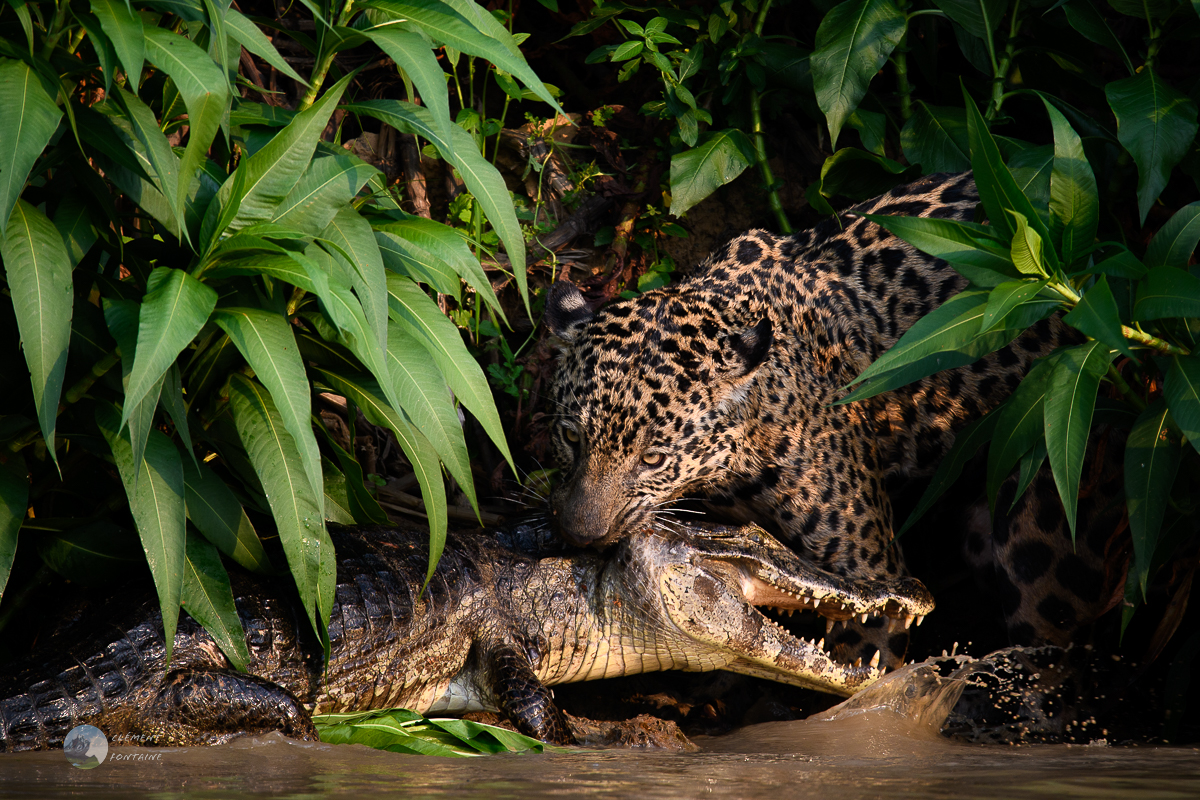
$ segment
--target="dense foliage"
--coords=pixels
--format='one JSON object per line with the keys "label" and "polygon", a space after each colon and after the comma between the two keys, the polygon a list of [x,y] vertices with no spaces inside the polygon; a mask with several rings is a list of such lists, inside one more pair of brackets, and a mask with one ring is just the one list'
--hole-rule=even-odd
{"label": "dense foliage", "polygon": [[[180,605],[209,629],[236,666],[248,657],[220,552],[250,570],[274,571],[261,538],[277,536],[311,623],[325,642],[336,571],[325,521],[387,522],[353,456],[337,445],[312,412],[313,392],[334,391],[372,423],[392,432],[418,477],[436,559],[448,524],[442,468],[477,505],[457,402],[472,412],[503,455],[512,462],[484,374],[425,287],[458,299],[464,282],[502,319],[495,295],[471,246],[455,229],[405,213],[379,171],[323,137],[335,110],[384,121],[400,132],[420,134],[458,171],[478,209],[506,245],[517,284],[525,291],[524,244],[507,188],[472,136],[451,120],[444,75],[435,52],[444,48],[490,61],[512,85],[557,106],[525,62],[507,29],[470,0],[306,4],[308,25],[247,17],[225,0],[176,0],[11,3],[0,9],[0,205],[4,283],[0,322],[6,392],[0,406],[0,581],[2,592],[18,549],[37,553],[44,565],[69,578],[95,582],[136,557],[138,540],[157,587],[170,648]],[[377,61],[390,57],[413,89],[408,100],[356,100],[348,95],[353,73],[335,79],[334,56],[356,46]],[[239,63],[247,51],[306,88],[295,109],[239,98]],[[314,69],[305,79],[293,69],[258,25],[301,45]]]}

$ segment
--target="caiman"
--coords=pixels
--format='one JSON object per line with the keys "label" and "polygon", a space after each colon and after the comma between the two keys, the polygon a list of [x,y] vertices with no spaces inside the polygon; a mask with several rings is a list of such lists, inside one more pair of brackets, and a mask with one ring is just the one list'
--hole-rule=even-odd
{"label": "caiman", "polygon": [[426,534],[390,528],[350,528],[331,531],[338,555],[338,585],[329,628],[331,652],[328,660],[287,585],[234,576],[234,597],[251,657],[246,673],[235,670],[209,634],[183,614],[168,666],[157,598],[118,596],[59,630],[0,680],[0,751],[59,747],[74,725],[93,724],[115,739],[147,745],[218,744],[240,735],[279,731],[290,737],[316,739],[312,714],[404,707],[428,714],[500,711],[522,732],[551,743],[572,743],[572,736],[548,686],[667,669],[698,671],[723,669],[848,696],[883,675],[877,664],[837,664],[818,642],[794,637],[758,609],[815,612],[833,623],[867,615],[884,615],[890,627],[906,626],[933,609],[931,597],[916,579],[853,584],[811,566],[756,527],[728,528],[672,524],[623,541],[605,554],[566,549],[541,526],[524,524],[494,533],[452,533],[433,578],[422,593],[428,555]]}

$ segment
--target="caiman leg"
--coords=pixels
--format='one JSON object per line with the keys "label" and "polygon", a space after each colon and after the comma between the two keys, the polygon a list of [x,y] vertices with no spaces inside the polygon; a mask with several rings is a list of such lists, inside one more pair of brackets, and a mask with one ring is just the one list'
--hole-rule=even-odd
{"label": "caiman leg", "polygon": [[521,733],[556,745],[575,745],[576,743],[563,714],[554,702],[550,689],[544,685],[534,672],[528,657],[509,646],[499,646],[490,653],[488,659],[493,691],[500,709],[516,726]]}
{"label": "caiman leg", "polygon": [[314,741],[319,737],[308,713],[291,693],[277,684],[252,675],[222,670],[176,670],[168,674],[157,694],[150,703],[140,733],[157,745],[218,744],[241,735],[279,731],[288,737]]}

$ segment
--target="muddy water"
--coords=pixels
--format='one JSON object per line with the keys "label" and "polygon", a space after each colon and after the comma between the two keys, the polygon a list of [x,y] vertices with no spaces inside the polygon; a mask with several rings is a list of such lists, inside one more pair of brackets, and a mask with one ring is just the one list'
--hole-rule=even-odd
{"label": "muddy water", "polygon": [[941,679],[928,669],[915,664],[818,717],[802,721],[751,726],[725,737],[696,739],[700,752],[676,753],[583,749],[543,755],[516,754],[472,759],[443,759],[378,752],[365,747],[299,743],[274,734],[211,748],[112,748],[105,763],[89,771],[72,767],[61,752],[0,755],[0,798],[175,798],[325,797],[412,798],[474,797],[497,798],[602,797],[687,798],[699,796],[778,800],[791,797],[848,798],[1114,798],[1200,798],[1200,748],[1112,747],[1100,740],[1088,746],[1006,746],[960,744],[940,737],[937,730],[962,688],[956,681]]}

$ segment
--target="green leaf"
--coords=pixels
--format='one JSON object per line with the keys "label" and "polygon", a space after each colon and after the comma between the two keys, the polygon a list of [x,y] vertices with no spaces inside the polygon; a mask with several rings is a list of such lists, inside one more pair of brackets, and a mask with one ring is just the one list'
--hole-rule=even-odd
{"label": "green leaf", "polygon": [[99,20],[126,72],[127,79],[132,89],[136,92],[140,81],[145,52],[145,32],[141,18],[133,11],[131,5],[121,0],[91,0],[91,10]]}
{"label": "green leaf", "polygon": [[375,117],[404,133],[411,133],[427,138],[454,167],[504,243],[519,291],[529,311],[524,239],[507,188],[501,175],[479,152],[471,135],[457,125],[451,127],[452,140],[447,143],[437,132],[435,122],[427,109],[406,102],[390,100],[376,100],[346,105],[346,109],[352,113],[362,113]]}
{"label": "green leaf", "polygon": [[818,105],[827,118],[832,144],[836,145],[840,131],[846,119],[864,97],[871,79],[880,70],[904,35],[907,25],[905,15],[889,0],[847,0],[832,8],[822,20],[816,34],[816,48],[811,56],[811,66]]}
{"label": "green leaf", "polygon": [[511,42],[511,37],[499,26],[489,26],[486,36],[479,36],[479,27],[453,8],[436,0],[363,0],[358,7],[374,8],[390,13],[439,42],[466,54],[484,57],[494,65],[518,78],[542,100],[550,105],[557,114],[565,116],[566,112],[561,108],[515,47],[498,40],[502,35]]}
{"label": "green leaf", "polygon": [[1134,355],[1122,333],[1122,325],[1116,302],[1108,283],[1107,276],[1101,275],[1099,279],[1084,295],[1078,304],[1063,318],[1064,322],[1090,337],[1100,341],[1130,358],[1136,360]]}
{"label": "green leaf", "polygon": [[1001,238],[1008,240],[1016,233],[1016,227],[1008,212],[1016,212],[1024,217],[1030,227],[1044,240],[1050,233],[1025,195],[1020,189],[1003,160],[999,149],[976,105],[964,88],[964,95],[973,168],[980,197],[989,219]]}
{"label": "green leaf", "polygon": [[459,331],[440,311],[435,303],[411,280],[393,273],[388,275],[389,313],[392,319],[424,346],[433,358],[448,384],[458,399],[475,417],[509,464],[513,464],[511,455],[489,385],[481,368],[464,345]]}
{"label": "green leaf", "polygon": [[1183,270],[1168,266],[1153,267],[1139,286],[1133,312],[1133,320],[1142,321],[1172,317],[1200,317],[1200,279]]}
{"label": "green leaf", "polygon": [[7,223],[32,169],[57,128],[62,115],[56,103],[57,89],[24,62],[0,58],[0,107],[5,110],[0,122],[0,224]]}
{"label": "green leaf", "polygon": [[322,374],[334,390],[356,404],[371,423],[391,430],[417,476],[430,526],[430,547],[426,583],[432,575],[443,550],[447,528],[447,518],[445,488],[441,473],[438,455],[426,437],[402,417],[400,413],[386,401],[378,383],[371,377],[362,373],[340,374],[319,368],[316,370]]}
{"label": "green leaf", "polygon": [[183,461],[186,508],[187,516],[200,532],[219,550],[247,569],[258,572],[270,572],[272,567],[252,523],[232,491],[204,462]]}
{"label": "green leaf", "polygon": [[[323,466],[325,470],[325,492],[328,501],[332,481],[341,480],[342,486],[339,495],[339,503],[345,503],[341,507],[351,518],[346,524],[363,524],[392,525],[390,520],[376,499],[365,487],[362,468],[352,455],[339,446],[318,419],[317,425],[325,436],[327,444],[337,457],[341,470],[323,457]],[[327,518],[331,521],[340,521],[331,516],[327,505]]]}
{"label": "green leaf", "polygon": [[199,178],[199,172],[230,102],[229,85],[225,75],[206,53],[187,38],[157,27],[145,28],[146,55],[152,63],[171,77],[187,108],[189,129],[187,146],[179,166],[178,194],[175,200],[178,208],[182,208],[193,182]]}
{"label": "green leaf", "polygon": [[[334,218],[358,193],[377,170],[349,153],[343,152],[329,155],[318,155],[310,164],[303,175],[276,209],[272,221],[284,227],[313,236],[324,230]],[[259,226],[251,226],[257,231]],[[271,235],[265,232],[258,235]]]}
{"label": "green leaf", "polygon": [[1181,448],[1178,438],[1170,428],[1171,415],[1165,402],[1160,398],[1142,412],[1130,433],[1126,444],[1124,466],[1129,523],[1134,550],[1133,568],[1129,577],[1137,582],[1144,600],[1150,563],[1155,551],[1162,522],[1181,457]]}
{"label": "green leaf", "polygon": [[973,36],[983,39],[990,38],[1007,9],[1008,0],[933,0],[936,6]]}
{"label": "green leaf", "polygon": [[418,33],[400,30],[392,26],[382,26],[365,30],[363,34],[376,44],[415,84],[425,107],[429,109],[443,140],[449,141],[451,137],[450,128],[452,124],[449,108],[449,95],[447,91],[445,75],[427,41]]}
{"label": "green leaf", "polygon": [[[151,430],[147,441],[142,464],[136,464],[128,432],[121,430],[120,414],[113,404],[98,402],[96,406],[96,421],[113,454],[157,590],[162,614],[168,663],[172,652],[183,586],[186,530],[183,470],[182,461],[174,444],[162,432]],[[144,471],[146,476],[140,480],[136,477]]]}
{"label": "green leaf", "polygon": [[183,224],[184,216],[183,199],[187,191],[179,192],[179,160],[162,131],[152,110],[136,96],[120,88],[115,94],[125,112],[125,122],[142,146],[141,153],[146,160],[145,168],[153,184],[166,201],[171,217],[167,224],[173,231],[181,232],[181,238],[187,238],[186,228]]}
{"label": "green leaf", "polygon": [[[189,444],[193,441],[190,434],[187,415],[188,407],[183,397],[182,380],[181,370],[177,364],[172,364],[165,375],[159,397],[160,402],[168,412],[175,427],[180,440]],[[199,463],[193,447],[185,447],[186,453],[193,463]]]}
{"label": "green leaf", "polygon": [[[122,385],[127,389],[136,357],[137,333],[140,304],[132,300],[112,300],[106,297],[102,301],[106,324],[121,351]],[[134,482],[136,486],[144,452],[161,392],[161,386],[165,376],[160,376],[140,402],[131,405],[131,409],[125,415],[122,424],[129,432],[135,469]]]}
{"label": "green leaf", "polygon": [[827,200],[838,195],[845,195],[858,200],[874,197],[887,191],[899,184],[919,177],[919,169],[914,166],[907,167],[899,163],[856,148],[842,148],[824,161],[819,180],[809,185],[806,193],[810,203],[821,213],[832,214],[836,211]]}
{"label": "green leaf", "polygon": [[23,349],[31,377],[34,400],[40,427],[50,455],[56,464],[55,434],[58,406],[65,375],[73,306],[71,268],[62,238],[53,224],[43,213],[22,200],[17,200],[0,244],[0,251]]}
{"label": "green leaf", "polygon": [[1102,15],[1090,0],[1071,0],[1062,6],[1069,23],[1074,29],[1091,41],[1120,54],[1129,73],[1134,73],[1135,69],[1133,64],[1116,34]]}
{"label": "green leaf", "polygon": [[323,481],[315,492],[304,470],[300,468],[301,454],[296,442],[287,430],[270,394],[262,386],[235,372],[229,380],[233,418],[240,438],[267,496],[285,554],[308,618],[329,656],[328,626],[336,583],[336,559],[323,517]]}
{"label": "green leaf", "polygon": [[986,482],[989,507],[994,513],[998,490],[1019,460],[1040,442],[1044,440],[1044,401],[1049,381],[1057,362],[1057,358],[1051,357],[1038,360],[1013,393],[992,415],[998,419],[998,431],[989,450]]}
{"label": "green leaf", "polygon": [[299,83],[307,87],[309,83],[295,71],[279,53],[268,38],[260,31],[258,27],[236,9],[229,7],[225,11],[225,29],[229,35],[248,51],[261,57],[273,67]]}
{"label": "green leaf", "polygon": [[1200,200],[1189,204],[1178,210],[1154,236],[1147,248],[1144,262],[1152,266],[1165,266],[1186,269],[1200,237]]}
{"label": "green leaf", "polygon": [[254,223],[273,220],[276,211],[308,167],[320,135],[350,79],[349,74],[334,85],[311,107],[295,116],[294,120],[251,157],[242,161],[235,172],[221,187],[205,214],[201,231],[201,240],[204,252],[211,251],[223,233],[235,232]]}
{"label": "green leaf", "polygon": [[215,548],[200,536],[189,534],[186,540],[186,556],[181,600],[183,608],[207,630],[235,668],[244,672],[247,668],[250,658],[243,627],[237,613],[228,575]]}
{"label": "green leaf", "polygon": [[1134,76],[1107,84],[1105,90],[1108,102],[1117,119],[1119,141],[1131,155],[1138,168],[1138,200],[1140,220],[1143,224],[1151,207],[1167,183],[1172,169],[1183,157],[1197,134],[1197,107],[1195,102],[1169,85],[1148,66]]}
{"label": "green leaf", "polygon": [[1012,217],[1017,226],[1013,237],[1011,254],[1013,263],[1022,274],[1046,276],[1047,272],[1042,262],[1043,258],[1043,240],[1029,224],[1024,216],[1009,209],[1005,209]]}
{"label": "green leaf", "polygon": [[58,207],[53,221],[64,241],[69,259],[69,265],[73,269],[90,250],[98,238],[98,231],[92,222],[89,205],[77,194],[70,194],[63,197]]}
{"label": "green leaf", "polygon": [[1100,378],[1106,373],[1111,357],[1107,346],[1100,342],[1091,341],[1061,351],[1049,381],[1045,399],[1044,426],[1049,460],[1074,540],[1079,482]]}
{"label": "green leaf", "polygon": [[1047,281],[1016,280],[1003,283],[995,287],[989,295],[985,313],[981,321],[980,332],[985,333],[1002,324],[1013,309],[1035,296],[1047,285]]}
{"label": "green leaf", "polygon": [[1172,417],[1194,448],[1200,453],[1200,356],[1194,354],[1187,356],[1174,356],[1165,379],[1164,392]]}
{"label": "green leaf", "polygon": [[929,105],[919,100],[913,108],[913,114],[902,129],[900,139],[905,158],[911,163],[920,164],[924,172],[962,172],[970,169],[969,142],[965,113],[961,109]]}
{"label": "green leaf", "polygon": [[956,434],[953,446],[941,460],[935,473],[917,505],[896,535],[897,538],[904,533],[928,511],[934,504],[957,480],[966,464],[973,458],[980,447],[993,437],[999,415],[993,412],[974,420]]}
{"label": "green leaf", "polygon": [[957,220],[914,217],[897,217],[864,214],[864,216],[920,250],[944,260],[975,284],[982,287],[994,287],[1008,281],[1022,278],[1013,265],[1009,245],[996,240],[994,228]]}
{"label": "green leaf", "polygon": [[1147,276],[1148,272],[1146,268],[1140,260],[1128,250],[1121,250],[1116,254],[1107,258],[1096,264],[1087,271],[1122,278],[1142,279]]}
{"label": "green leaf", "polygon": [[29,491],[29,480],[23,457],[18,453],[9,453],[6,460],[0,461],[0,599],[2,601],[17,547],[19,530],[26,517]]}
{"label": "green leaf", "polygon": [[282,316],[264,310],[251,308],[222,308],[216,312],[215,321],[229,336],[262,383],[269,391],[275,408],[293,442],[299,449],[303,471],[308,477],[313,494],[319,497],[322,493],[323,481],[319,452],[311,426],[311,388],[290,326]]}
{"label": "green leaf", "polygon": [[415,281],[425,284],[436,292],[450,296],[457,301],[461,300],[461,280],[458,274],[442,259],[403,237],[387,231],[375,230],[375,236],[386,267],[390,270],[409,277]]}
{"label": "green leaf", "polygon": [[1047,455],[1047,449],[1044,437],[1039,437],[1035,445],[1021,457],[1019,467],[1017,485],[1008,512],[1010,514],[1033,480],[1041,469]]}
{"label": "green leaf", "polygon": [[1050,220],[1051,181],[1054,164],[1054,149],[1051,144],[1024,149],[1012,154],[1006,162],[1019,190],[1028,198],[1038,217],[1045,225],[1049,226]]}
{"label": "green leaf", "polygon": [[418,217],[407,218],[374,224],[377,240],[383,232],[403,240],[406,247],[411,248],[415,246],[444,264],[476,290],[488,305],[504,320],[503,311],[488,279],[477,258],[471,251],[466,240],[457,230],[438,222]]}
{"label": "green leaf", "polygon": [[707,134],[698,146],[673,155],[671,159],[670,175],[671,197],[670,210],[673,215],[680,216],[720,187],[734,180],[755,161],[754,148],[749,138],[740,130],[732,128]]}
{"label": "green leaf", "polygon": [[387,331],[387,295],[383,257],[370,224],[352,206],[344,205],[321,235],[322,239],[336,245],[347,260],[353,287],[360,300],[370,331],[374,333],[376,341],[381,349],[386,347]]}
{"label": "green leaf", "polygon": [[975,288],[969,288],[956,295],[917,321],[894,345],[854,379],[850,385],[854,385],[870,378],[893,370],[935,353],[954,350],[978,336],[981,322],[988,302],[989,292]]}
{"label": "green leaf", "polygon": [[46,565],[67,579],[88,586],[105,586],[126,577],[129,572],[136,570],[144,576],[146,560],[137,537],[132,531],[121,528],[109,522],[104,521],[81,526],[64,532],[46,531],[36,538],[38,554]]}
{"label": "green leaf", "polygon": [[140,308],[136,354],[126,391],[125,410],[121,425],[126,425],[133,409],[150,391],[183,350],[188,346],[206,323],[216,304],[217,293],[180,269],[160,267],[152,271],[147,282],[147,293]]}
{"label": "green leaf", "polygon": [[478,510],[464,434],[446,381],[433,357],[415,337],[404,330],[394,322],[388,329],[388,363],[392,381],[404,412],[412,422],[428,439],[451,475],[465,492],[473,508]]}
{"label": "green leaf", "polygon": [[324,505],[326,521],[344,525],[355,525],[357,521],[350,509],[350,503],[347,488],[347,479],[327,457],[322,456],[322,465],[324,472]]}
{"label": "green leaf", "polygon": [[1051,179],[1050,217],[1052,239],[1059,244],[1064,264],[1069,267],[1090,250],[1095,239],[1099,216],[1099,195],[1094,174],[1084,152],[1081,139],[1065,118],[1044,96],[1043,101],[1052,123],[1055,143],[1054,167]]}
{"label": "green leaf", "polygon": [[429,756],[466,757],[505,752],[548,752],[562,750],[510,730],[468,720],[429,719],[406,709],[386,709],[365,712],[313,715],[322,742],[340,744],[361,744],[387,751]]}

